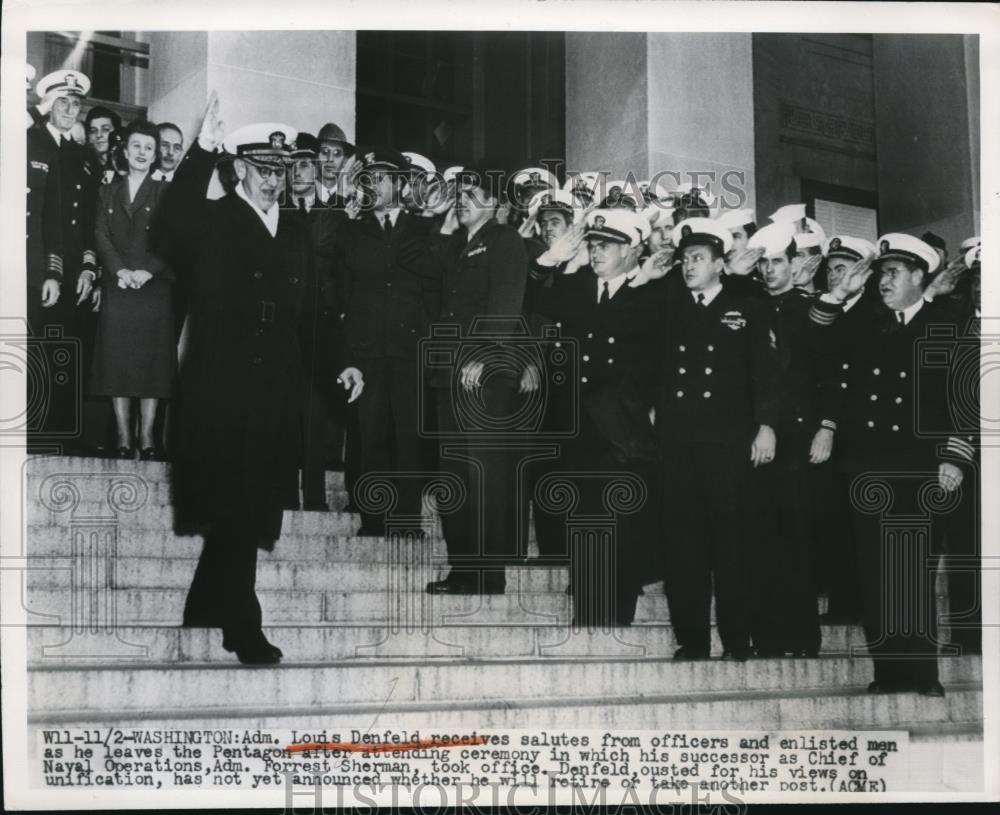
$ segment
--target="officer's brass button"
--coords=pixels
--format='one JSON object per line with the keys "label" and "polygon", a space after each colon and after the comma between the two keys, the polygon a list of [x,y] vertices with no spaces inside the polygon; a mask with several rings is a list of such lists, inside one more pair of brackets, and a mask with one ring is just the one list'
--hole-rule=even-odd
{"label": "officer's brass button", "polygon": [[892,429],[893,431],[897,431],[899,430],[899,426],[897,425],[892,425]]}
{"label": "officer's brass button", "polygon": [[686,351],[686,347],[683,345],[679,345],[679,351],[684,352]]}
{"label": "officer's brass button", "polygon": [[561,348],[561,342],[557,342],[554,344],[556,348]]}
{"label": "officer's brass button", "polygon": [[298,284],[299,279],[297,276],[293,276],[291,277],[290,278],[290,283],[294,284]]}
{"label": "officer's brass button", "polygon": [[587,335],[587,339],[592,339],[593,337],[593,333],[588,333]]}
{"label": "officer's brass button", "polygon": [[580,378],[582,383],[586,383],[588,382],[588,378],[585,376]]}
{"label": "officer's brass button", "polygon": [[561,322],[556,322],[556,324],[555,324],[557,328],[561,328],[562,326]]}
{"label": "officer's brass button", "polygon": [[870,420],[866,423],[869,428],[873,428],[875,425],[874,421]]}
{"label": "officer's brass button", "polygon": [[261,279],[263,276],[262,272],[258,270],[259,271],[255,271],[253,275],[255,279]]}
{"label": "officer's brass button", "polygon": [[905,371],[900,371],[899,376],[900,378],[905,379],[907,375]]}
{"label": "officer's brass button", "polygon": [[843,363],[842,368],[845,370],[849,369],[849,363]]}
{"label": "officer's brass button", "polygon": [[709,344],[706,349],[710,352],[714,351],[714,345]]}
{"label": "officer's brass button", "polygon": [[613,364],[613,358],[608,358],[608,364]]}
{"label": "officer's brass button", "polygon": [[588,362],[590,358],[589,359],[589,355],[583,355],[582,359],[583,359],[584,362]]}
{"label": "officer's brass button", "polygon": [[684,396],[684,392],[681,390],[676,392],[677,397],[681,398]]}
{"label": "officer's brass button", "polygon": [[254,364],[260,364],[262,361],[262,357],[259,355],[255,355],[252,360]]}
{"label": "officer's brass button", "polygon": [[71,224],[74,225],[76,224],[76,220],[75,219],[71,221]]}
{"label": "officer's brass button", "polygon": [[879,399],[878,398],[877,394],[871,394],[870,399],[872,401],[876,401]]}
{"label": "officer's brass button", "polygon": [[612,336],[608,338],[608,343],[613,343],[615,342],[615,338]]}
{"label": "officer's brass button", "polygon": [[895,399],[895,403],[897,404],[901,404],[903,400],[902,401],[902,397],[896,397]]}
{"label": "officer's brass button", "polygon": [[76,184],[75,186],[77,190],[81,189],[81,185],[80,184]]}
{"label": "officer's brass button", "polygon": [[712,371],[713,370],[709,367],[706,367],[705,370],[705,374],[707,375],[711,375]]}
{"label": "officer's brass button", "polygon": [[804,421],[802,417],[797,417],[797,422],[801,423]]}
{"label": "officer's brass button", "polygon": [[686,369],[684,368],[679,368],[678,370],[680,374],[684,374],[686,373]]}
{"label": "officer's brass button", "polygon": [[848,386],[849,385],[845,382],[841,382],[841,385],[842,389],[846,389]]}
{"label": "officer's brass button", "polygon": [[26,214],[29,218],[31,213],[30,214],[30,212],[27,212]]}
{"label": "officer's brass button", "polygon": [[73,207],[77,207],[78,206],[78,202],[74,201],[73,203]]}
{"label": "officer's brass button", "polygon": [[874,370],[873,368],[873,374],[876,375],[880,375],[880,370],[879,368],[875,368]]}
{"label": "officer's brass button", "polygon": [[711,393],[710,391],[706,391],[703,393],[703,397],[706,398],[706,399],[711,397]]}

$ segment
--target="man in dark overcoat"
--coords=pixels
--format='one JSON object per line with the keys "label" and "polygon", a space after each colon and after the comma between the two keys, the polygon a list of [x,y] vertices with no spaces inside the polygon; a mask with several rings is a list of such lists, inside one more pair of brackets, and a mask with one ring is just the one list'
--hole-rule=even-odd
{"label": "man in dark overcoat", "polygon": [[[365,369],[366,389],[357,404],[360,434],[361,474],[395,471],[405,474],[396,483],[398,496],[393,513],[413,519],[412,527],[418,527],[421,510],[420,483],[414,474],[423,470],[418,415],[422,382],[419,374],[418,343],[428,334],[431,321],[436,317],[443,266],[431,248],[430,234],[435,218],[404,209],[401,198],[409,182],[410,167],[404,156],[392,148],[381,146],[358,151],[363,170],[360,178],[370,193],[372,206],[341,226],[339,249],[335,262],[347,338],[353,355]],[[368,513],[362,505],[361,535],[378,536],[385,534],[385,514]]]}
{"label": "man in dark overcoat", "polygon": [[182,521],[195,520],[206,530],[205,546],[189,593],[184,616],[185,625],[223,628],[223,646],[248,664],[277,663],[282,652],[265,639],[255,587],[257,548],[270,550],[282,532],[283,488],[298,465],[304,380],[303,359],[308,351],[321,356],[325,370],[357,399],[364,387],[360,371],[348,365],[348,351],[335,319],[321,318],[312,248],[304,222],[295,211],[281,208],[287,157],[296,131],[280,125],[248,125],[225,140],[238,180],[235,190],[215,202],[204,199],[222,136],[217,97],[212,98],[198,138],[177,171],[164,208],[161,238],[169,255],[192,270],[191,339],[181,376],[174,473],[175,496]]}

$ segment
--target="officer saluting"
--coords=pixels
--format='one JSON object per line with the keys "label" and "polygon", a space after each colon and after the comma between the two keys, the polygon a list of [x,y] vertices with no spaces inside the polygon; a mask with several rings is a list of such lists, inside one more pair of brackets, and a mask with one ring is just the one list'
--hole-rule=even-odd
{"label": "officer saluting", "polygon": [[[844,465],[852,476],[853,518],[860,550],[866,637],[875,666],[869,693],[915,691],[928,696],[944,696],[944,690],[938,680],[935,581],[936,569],[927,567],[932,553],[941,552],[935,541],[940,524],[933,524],[929,542],[916,535],[884,536],[882,514],[924,516],[929,510],[923,497],[929,473],[937,473],[932,482],[948,493],[958,488],[964,476],[957,462],[971,457],[959,438],[937,439],[920,432],[917,419],[932,429],[949,424],[947,394],[932,377],[917,375],[918,344],[932,324],[949,321],[950,316],[936,301],[928,302],[923,295],[928,279],[940,265],[937,252],[923,241],[905,234],[892,233],[879,238],[879,256],[875,262],[883,307],[857,328],[859,336],[854,357],[845,365],[846,405],[838,430],[843,445]],[[815,303],[809,315],[822,326],[836,323],[843,303],[863,289],[870,257],[860,260],[832,291]],[[885,493],[891,504],[883,508],[869,506]],[[864,490],[865,479],[878,478],[877,490]]]}
{"label": "officer saluting", "polygon": [[679,645],[676,659],[707,659],[710,654],[710,609],[714,576],[717,623],[726,658],[744,660],[749,656],[748,595],[746,572],[750,562],[747,493],[753,468],[774,459],[777,361],[770,316],[764,301],[729,291],[721,282],[725,255],[732,245],[729,230],[709,218],[691,218],[678,223],[672,237],[681,255],[684,290],[674,291],[666,320],[661,388],[656,405],[656,429],[661,441],[663,528],[671,530],[664,541],[667,551],[665,583],[671,619]]}
{"label": "officer saluting", "polygon": [[260,606],[254,590],[258,547],[270,550],[282,531],[283,489],[297,469],[304,377],[302,358],[311,346],[329,378],[338,378],[355,399],[364,387],[359,370],[345,366],[348,354],[336,320],[317,318],[318,296],[312,249],[305,222],[297,211],[280,207],[289,150],[296,131],[281,124],[248,125],[225,140],[238,181],[234,191],[212,202],[205,196],[216,160],[215,148],[223,135],[214,94],[197,140],[181,163],[164,203],[162,244],[175,260],[193,270],[189,347],[182,372],[173,475],[178,508],[207,529],[204,549],[188,595],[183,624],[223,628],[223,647],[236,653],[242,663],[276,663],[283,654],[263,636]]}
{"label": "officer saluting", "polygon": [[[551,468],[579,473],[580,505],[576,512],[597,516],[609,511],[601,497],[609,482],[601,473],[632,472],[647,490],[641,507],[616,519],[614,557],[587,549],[574,553],[573,576],[574,610],[576,625],[630,625],[644,578],[650,575],[648,555],[640,557],[643,544],[652,532],[651,517],[656,500],[657,442],[649,417],[655,394],[657,352],[663,323],[662,305],[667,284],[663,279],[640,284],[638,258],[651,229],[647,216],[619,208],[594,210],[588,215],[584,233],[590,264],[571,273],[553,271],[561,266],[550,266],[550,279],[542,277],[543,265],[534,263],[531,277],[534,301],[542,312],[559,321],[563,336],[575,339],[579,352],[579,422],[577,435],[564,444],[560,461]],[[572,255],[580,241],[579,229],[569,232],[553,254]],[[553,408],[570,413],[576,405],[556,404]],[[613,581],[600,572],[611,566],[614,570]]]}

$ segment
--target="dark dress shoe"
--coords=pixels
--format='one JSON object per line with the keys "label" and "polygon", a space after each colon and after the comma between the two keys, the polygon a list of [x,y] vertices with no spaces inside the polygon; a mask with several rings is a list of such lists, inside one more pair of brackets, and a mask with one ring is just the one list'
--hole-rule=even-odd
{"label": "dark dress shoe", "polygon": [[235,634],[223,634],[223,648],[229,652],[234,652],[241,663],[251,665],[277,664],[283,656],[282,651],[268,641],[262,632],[258,632]]}
{"label": "dark dress shoe", "polygon": [[308,501],[304,503],[303,508],[306,511],[314,511],[329,512],[329,505],[324,501]]}
{"label": "dark dress shoe", "polygon": [[708,650],[697,649],[686,646],[681,646],[674,654],[673,659],[677,661],[696,661],[707,660],[711,657]]}
{"label": "dark dress shoe", "polygon": [[817,648],[813,648],[804,648],[796,649],[791,652],[793,657],[798,658],[806,658],[811,659],[818,658],[819,652]]}
{"label": "dark dress shoe", "polygon": [[140,449],[139,458],[142,461],[159,461],[160,457],[155,447],[148,447]]}
{"label": "dark dress shoe", "polygon": [[916,685],[915,689],[918,694],[929,697],[942,698],[945,696],[945,690],[939,681],[932,681],[930,682],[923,682]]}
{"label": "dark dress shoe", "polygon": [[459,576],[452,572],[442,580],[429,582],[426,587],[426,592],[430,594],[451,595],[474,595],[479,593],[478,583],[474,576],[470,579],[464,575]]}
{"label": "dark dress shoe", "polygon": [[134,450],[132,447],[124,446],[119,446],[116,451],[115,458],[125,460],[134,459]]}
{"label": "dark dress shoe", "polygon": [[750,654],[750,648],[733,648],[735,649],[724,650],[722,657],[723,660],[728,661],[746,662],[749,658]]}

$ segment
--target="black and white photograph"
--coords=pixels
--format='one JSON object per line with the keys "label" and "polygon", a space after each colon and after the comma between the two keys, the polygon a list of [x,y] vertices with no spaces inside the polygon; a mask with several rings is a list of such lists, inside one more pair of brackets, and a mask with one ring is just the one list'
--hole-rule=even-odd
{"label": "black and white photograph", "polygon": [[4,806],[11,810],[328,807],[702,806],[1000,800],[998,704],[1000,605],[997,426],[997,253],[1000,18],[991,4],[654,2],[254,3],[16,3],[3,5],[0,312],[0,560]]}

